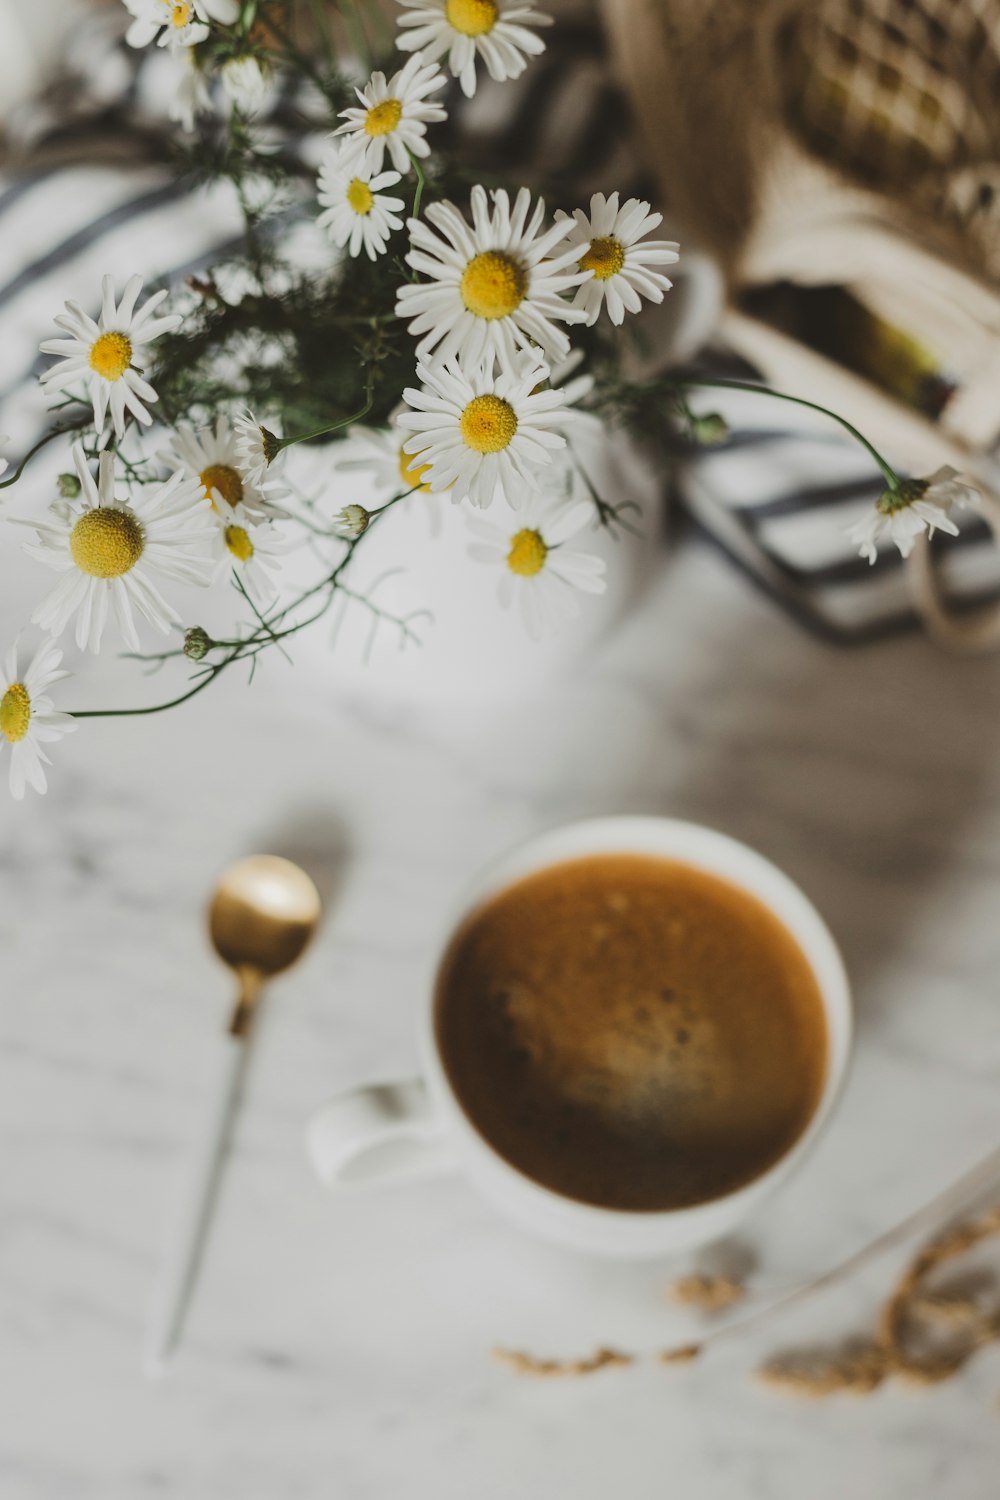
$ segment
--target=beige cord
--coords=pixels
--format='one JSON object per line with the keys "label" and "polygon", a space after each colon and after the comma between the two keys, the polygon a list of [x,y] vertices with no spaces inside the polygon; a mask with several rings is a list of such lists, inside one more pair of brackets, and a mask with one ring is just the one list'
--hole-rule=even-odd
{"label": "beige cord", "polygon": [[746,1329],[784,1311],[791,1306],[816,1294],[852,1274],[872,1259],[920,1231],[934,1226],[943,1219],[966,1209],[971,1200],[995,1186],[1000,1176],[1000,1148],[996,1148],[930,1200],[830,1269],[740,1317],[707,1332],[697,1346],[684,1346],[682,1351],[665,1350],[664,1362],[673,1362],[671,1356],[680,1351],[686,1359],[721,1341],[743,1333]]}
{"label": "beige cord", "polygon": [[[973,611],[957,613],[950,609],[944,595],[927,534],[923,532],[918,539],[908,561],[907,572],[912,599],[928,633],[938,644],[957,653],[973,655],[1000,647],[1000,601]],[[1000,550],[1000,501],[985,488],[980,488],[981,502],[978,511],[987,523]]]}

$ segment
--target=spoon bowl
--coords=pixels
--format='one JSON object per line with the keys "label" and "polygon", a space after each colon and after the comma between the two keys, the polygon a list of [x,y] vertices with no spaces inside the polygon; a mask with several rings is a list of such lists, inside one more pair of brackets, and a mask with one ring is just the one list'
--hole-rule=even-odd
{"label": "spoon bowl", "polygon": [[234,863],[222,874],[209,907],[209,934],[222,961],[239,973],[249,970],[260,979],[275,975],[291,966],[301,955],[314,932],[320,917],[320,897],[312,880],[299,866],[274,855],[254,855]]}

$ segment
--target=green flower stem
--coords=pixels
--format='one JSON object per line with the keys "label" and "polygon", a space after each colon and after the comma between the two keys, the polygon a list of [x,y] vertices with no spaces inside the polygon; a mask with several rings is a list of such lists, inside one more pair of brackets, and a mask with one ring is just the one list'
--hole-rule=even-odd
{"label": "green flower stem", "polygon": [[330,82],[297,45],[287,29],[280,24],[273,14],[269,14],[267,20],[268,28],[281,44],[287,61],[301,71],[303,75],[309,78],[326,98],[330,98]]}
{"label": "green flower stem", "polygon": [[870,455],[882,473],[890,490],[896,491],[901,483],[900,477],[888,462],[865,436],[848,420],[820,404],[776,390],[761,384],[724,378],[671,381],[668,376],[666,384],[672,384],[679,390],[706,388],[741,390],[766,396],[792,403],[820,413],[836,422],[850,434]]}
{"label": "green flower stem", "polygon": [[336,422],[306,434],[301,434],[281,439],[275,439],[274,456],[288,447],[298,443],[314,440],[350,426],[364,419],[374,406],[374,375],[370,372],[367,379],[365,401],[361,409],[357,412]]}
{"label": "green flower stem", "polygon": [[327,66],[333,68],[336,62],[336,57],[331,30],[324,0],[309,0],[309,4],[316,34],[319,39]]}
{"label": "green flower stem", "polygon": [[[167,701],[138,708],[70,711],[70,716],[77,719],[93,718],[146,716],[166,711],[190,701],[235,662],[253,658],[268,646],[273,646],[313,624],[326,614],[335,593],[340,590],[353,599],[366,604],[380,617],[390,618],[352,590],[347,590],[340,580],[358,545],[371,531],[376,521],[398,503],[414,492],[414,487],[394,497],[372,512],[368,529],[361,537],[348,542],[345,553],[330,574],[305,591],[270,620],[263,620],[259,629],[243,640],[215,642],[214,646],[227,648],[227,654],[221,661],[207,666],[201,679],[183,693]],[[281,628],[277,628],[293,612],[322,591],[328,591],[328,596],[317,610],[307,618]],[[183,655],[183,650],[159,654],[146,660],[164,661]]]}
{"label": "green flower stem", "polygon": [[144,716],[161,712],[180,705],[188,701],[199,693],[235,659],[235,654],[209,668],[205,676],[196,685],[177,697],[169,701],[140,708],[126,709],[82,710],[70,711],[70,716],[76,719],[129,716]]}
{"label": "green flower stem", "polygon": [[71,433],[83,431],[87,423],[82,422],[55,427],[47,433],[31,448],[11,475],[0,482],[0,490],[10,487],[18,481],[32,458],[36,454],[55,438]]}
{"label": "green flower stem", "polygon": [[380,58],[386,58],[395,48],[395,39],[391,23],[386,8],[378,5],[368,5],[365,14],[369,29],[372,33],[375,51]]}
{"label": "green flower stem", "polygon": [[341,0],[337,7],[344,21],[350,45],[366,74],[370,74],[372,70],[372,62],[371,51],[365,29],[362,11],[352,0]]}
{"label": "green flower stem", "polygon": [[415,219],[419,217],[421,203],[426,183],[425,175],[418,159],[410,150],[408,155],[416,177],[416,185],[411,212],[411,217]]}

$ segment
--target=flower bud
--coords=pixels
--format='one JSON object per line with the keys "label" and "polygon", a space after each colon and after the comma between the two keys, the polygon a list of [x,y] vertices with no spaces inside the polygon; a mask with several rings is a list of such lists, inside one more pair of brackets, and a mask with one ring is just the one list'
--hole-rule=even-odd
{"label": "flower bud", "polygon": [[64,499],[76,499],[81,492],[81,482],[74,473],[64,472],[58,476],[57,483],[59,495]]}
{"label": "flower bud", "polygon": [[692,436],[697,443],[710,446],[717,444],[725,440],[729,433],[729,427],[723,416],[716,412],[693,417],[691,425]]}
{"label": "flower bud", "polygon": [[201,626],[195,626],[186,631],[184,639],[183,651],[186,657],[193,661],[202,661],[215,643]]}
{"label": "flower bud", "polygon": [[341,510],[334,520],[335,527],[339,535],[346,539],[356,540],[364,533],[368,526],[371,518],[370,512],[360,505],[352,504]]}

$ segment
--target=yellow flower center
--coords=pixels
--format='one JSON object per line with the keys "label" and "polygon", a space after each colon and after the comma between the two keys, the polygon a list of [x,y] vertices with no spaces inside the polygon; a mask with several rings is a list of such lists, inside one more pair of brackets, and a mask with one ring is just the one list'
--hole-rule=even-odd
{"label": "yellow flower center", "polygon": [[500,251],[486,251],[475,256],[466,266],[461,279],[460,289],[464,307],[475,315],[491,321],[511,315],[522,302],[528,290],[528,278],[525,269],[512,256]]}
{"label": "yellow flower center", "polygon": [[253,557],[255,549],[248,533],[242,526],[229,526],[225,528],[224,537],[226,546],[232,555],[240,562],[246,563]]}
{"label": "yellow flower center", "polygon": [[348,204],[357,215],[367,215],[371,210],[374,204],[374,196],[369,186],[358,178],[354,178],[349,184],[346,195]]}
{"label": "yellow flower center", "polygon": [[549,549],[539,532],[533,529],[522,529],[512,537],[510,549],[506,559],[509,569],[515,574],[522,577],[531,577],[537,575],[544,567]]}
{"label": "yellow flower center", "polygon": [[174,3],[171,7],[171,14],[170,18],[172,26],[176,28],[182,28],[187,25],[190,21],[192,13],[192,6],[188,3]]}
{"label": "yellow flower center", "polygon": [[199,477],[204,488],[206,497],[215,508],[212,491],[218,492],[230,507],[234,507],[242,501],[244,493],[243,479],[232,466],[221,464],[213,464],[202,470]]}
{"label": "yellow flower center", "polygon": [[593,271],[595,279],[605,281],[621,271],[625,262],[625,251],[620,241],[612,236],[593,238],[588,249],[581,257],[579,262],[581,269]]}
{"label": "yellow flower center", "polygon": [[398,99],[388,98],[370,108],[367,113],[364,124],[365,131],[371,137],[379,137],[393,132],[398,125],[402,114],[402,104]]}
{"label": "yellow flower center", "polygon": [[486,34],[492,30],[498,18],[498,7],[494,0],[446,0],[445,12],[447,20],[452,27],[462,34],[471,37],[476,37]]}
{"label": "yellow flower center", "polygon": [[419,485],[422,491],[429,491],[430,486],[421,482],[423,477],[432,466],[428,463],[423,465],[420,461],[421,454],[411,455],[406,453],[401,446],[399,454],[399,471],[402,482],[407,489],[411,489]]}
{"label": "yellow flower center", "polygon": [[103,579],[118,577],[130,571],[144,551],[144,535],[140,522],[130,510],[102,507],[85,512],[74,525],[69,542],[71,555],[78,569],[92,577]]}
{"label": "yellow flower center", "polygon": [[468,403],[462,413],[459,424],[462,437],[469,448],[483,454],[500,452],[509,445],[518,429],[517,417],[509,402],[493,394],[486,394],[474,398]]}
{"label": "yellow flower center", "polygon": [[89,361],[90,367],[104,379],[112,382],[118,380],[130,366],[133,350],[131,341],[126,334],[119,332],[104,332],[96,339],[90,350]]}
{"label": "yellow flower center", "polygon": [[23,683],[17,682],[8,687],[0,702],[0,731],[9,743],[15,743],[23,739],[28,731],[31,712],[30,697]]}

